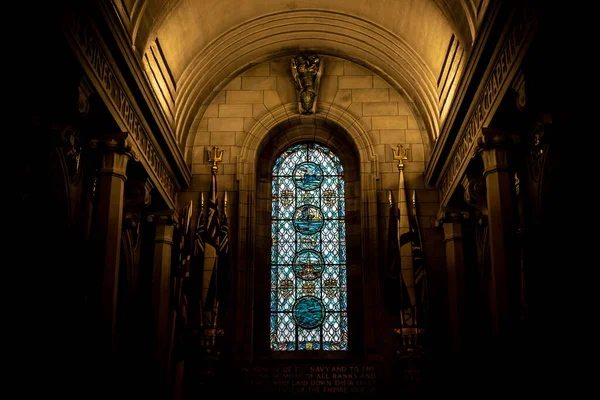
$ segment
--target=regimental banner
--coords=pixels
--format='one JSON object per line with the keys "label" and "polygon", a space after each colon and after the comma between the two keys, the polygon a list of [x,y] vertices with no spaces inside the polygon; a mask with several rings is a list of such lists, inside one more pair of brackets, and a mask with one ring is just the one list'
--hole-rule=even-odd
{"label": "regimental banner", "polygon": [[151,178],[152,182],[159,191],[170,209],[176,209],[175,196],[180,187],[174,179],[170,167],[165,163],[164,158],[148,128],[144,119],[139,117],[139,110],[132,100],[104,51],[100,41],[92,29],[89,21],[78,15],[71,14],[65,17],[65,35],[73,47],[76,55],[87,73],[95,88],[118,123],[129,132],[129,137],[133,139],[133,145],[137,155]]}

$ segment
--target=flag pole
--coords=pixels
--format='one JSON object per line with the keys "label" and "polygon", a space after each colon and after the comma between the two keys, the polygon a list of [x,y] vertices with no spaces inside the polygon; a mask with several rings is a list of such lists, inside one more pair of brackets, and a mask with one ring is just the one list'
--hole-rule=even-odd
{"label": "flag pole", "polygon": [[[397,166],[399,171],[398,190],[398,208],[399,212],[398,221],[398,235],[401,263],[402,268],[400,272],[402,278],[406,284],[410,302],[410,306],[408,315],[405,314],[404,322],[414,327],[415,322],[414,317],[414,307],[415,303],[414,294],[414,279],[406,279],[413,277],[408,274],[404,274],[404,270],[413,270],[412,259],[412,250],[409,238],[411,233],[410,228],[408,209],[408,205],[405,187],[404,170],[404,161],[408,159],[407,154],[408,150],[403,148],[402,144],[397,144],[397,150],[392,149],[393,153],[393,159],[399,162]],[[404,309],[400,312],[405,313]]]}

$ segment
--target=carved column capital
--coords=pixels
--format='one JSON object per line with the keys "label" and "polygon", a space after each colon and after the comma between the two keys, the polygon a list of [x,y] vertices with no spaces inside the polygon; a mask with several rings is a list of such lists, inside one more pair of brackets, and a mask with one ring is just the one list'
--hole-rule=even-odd
{"label": "carved column capital", "polygon": [[121,132],[113,134],[108,134],[96,139],[90,140],[90,147],[99,150],[103,152],[102,163],[100,171],[101,175],[112,175],[120,178],[126,181],[126,171],[127,165],[130,159],[137,160],[136,156],[132,149],[127,132]]}
{"label": "carved column capital", "polygon": [[178,215],[176,211],[172,210],[165,210],[152,213],[147,218],[148,221],[155,224],[156,230],[155,243],[158,244],[162,243],[171,246],[174,244],[173,240],[174,228],[178,222]]}
{"label": "carved column capital", "polygon": [[159,224],[163,224],[168,225],[166,224],[177,225],[178,223],[178,219],[179,217],[177,211],[173,210],[166,210],[154,212],[148,215],[147,220],[152,223]]}
{"label": "carved column capital", "polygon": [[510,166],[509,159],[511,148],[516,144],[520,142],[520,136],[500,130],[489,128],[482,128],[482,135],[478,137],[477,144],[479,153],[482,157],[484,164],[484,177],[491,173],[503,170],[508,170]]}
{"label": "carved column capital", "polygon": [[444,207],[439,210],[435,223],[435,227],[439,227],[446,223],[461,223],[469,218],[469,212],[465,210],[457,209],[448,207]]}
{"label": "carved column capital", "polygon": [[443,227],[444,233],[444,242],[462,239],[462,223],[469,218],[469,214],[467,211],[463,210],[445,207],[439,211],[435,222],[435,227]]}

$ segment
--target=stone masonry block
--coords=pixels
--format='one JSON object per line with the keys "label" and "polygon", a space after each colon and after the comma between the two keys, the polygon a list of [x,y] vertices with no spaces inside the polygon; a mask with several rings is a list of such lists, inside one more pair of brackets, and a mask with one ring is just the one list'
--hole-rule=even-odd
{"label": "stone masonry block", "polygon": [[340,89],[352,89],[369,88],[373,88],[373,80],[371,75],[364,75],[360,76],[340,76],[338,79],[338,84]]}
{"label": "stone masonry block", "polygon": [[352,101],[355,102],[388,102],[388,89],[352,89]]}
{"label": "stone masonry block", "polygon": [[243,131],[244,122],[243,118],[208,118],[208,128],[210,132],[217,131]]}
{"label": "stone masonry block", "polygon": [[374,102],[372,103],[365,103],[363,106],[363,116],[391,116],[398,115],[398,110],[396,102]]}
{"label": "stone masonry block", "polygon": [[373,117],[373,129],[407,129],[407,116],[379,116],[377,117]]}
{"label": "stone masonry block", "polygon": [[248,77],[244,76],[242,79],[242,90],[276,90],[277,86],[277,77]]}
{"label": "stone masonry block", "polygon": [[359,65],[349,61],[345,61],[344,64],[344,75],[348,76],[349,75],[373,75],[373,73],[367,69]]}
{"label": "stone masonry block", "polygon": [[244,104],[263,103],[263,91],[250,90],[246,91],[242,90],[243,91],[227,91],[222,93],[226,93],[226,104]]}
{"label": "stone masonry block", "polygon": [[232,104],[234,105],[226,104],[220,104],[218,112],[220,117],[253,117],[253,104]]}

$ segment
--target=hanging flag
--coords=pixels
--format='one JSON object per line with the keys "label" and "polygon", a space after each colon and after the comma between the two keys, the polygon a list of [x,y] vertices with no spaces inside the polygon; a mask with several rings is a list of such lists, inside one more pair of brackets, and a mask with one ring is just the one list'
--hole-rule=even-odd
{"label": "hanging flag", "polygon": [[220,237],[220,224],[217,193],[216,170],[213,170],[209,197],[208,206],[208,213],[206,231],[206,242],[207,246],[205,254],[205,276],[209,276],[208,288],[204,285],[206,293],[203,307],[205,314],[204,322],[213,326],[214,314],[214,310],[218,301],[217,296],[218,266],[218,253]]}
{"label": "hanging flag", "polygon": [[174,274],[173,285],[173,300],[171,304],[174,304],[171,332],[171,349],[168,354],[175,362],[179,362],[183,360],[185,356],[185,339],[188,321],[187,317],[188,313],[187,300],[184,293],[183,288],[185,280],[189,275],[190,265],[190,256],[189,252],[190,246],[190,228],[193,206],[193,202],[189,201],[182,209],[181,216],[179,223],[179,234],[180,238],[179,253],[179,262]]}
{"label": "hanging flag", "polygon": [[404,326],[409,327],[415,327],[417,322],[415,318],[415,307],[416,303],[414,287],[414,274],[413,265],[412,242],[412,233],[410,227],[410,220],[408,210],[408,203],[406,193],[403,166],[399,169],[398,204],[399,215],[398,220],[398,237],[400,249],[401,266],[402,276],[407,288],[411,307],[403,311],[402,318]]}
{"label": "hanging flag", "polygon": [[427,285],[427,281],[420,229],[418,222],[418,217],[416,205],[416,191],[413,189],[412,196],[411,231],[411,238],[413,257],[413,262],[415,286],[415,291],[417,303],[417,311],[419,315],[419,320],[423,322],[426,315],[426,311],[428,307]]}
{"label": "hanging flag", "polygon": [[217,188],[216,173],[217,172],[213,171],[209,195],[208,206],[207,218],[206,233],[206,243],[210,244],[216,249],[218,249],[218,245],[220,229],[220,225],[218,208],[217,197]]}
{"label": "hanging flag", "polygon": [[188,330],[193,333],[199,330],[201,323],[202,282],[204,263],[204,252],[205,246],[204,242],[205,230],[204,201],[204,196],[202,192],[200,195],[200,204],[194,232],[194,239],[191,246],[191,260],[189,270],[184,282],[184,295],[188,310],[187,312],[188,326]]}
{"label": "hanging flag", "polygon": [[399,313],[403,310],[410,309],[411,304],[406,285],[401,272],[401,262],[398,231],[398,210],[397,206],[394,202],[391,190],[389,193],[389,205],[390,209],[389,213],[388,234],[388,246],[387,259],[385,264],[379,264],[384,267],[380,270],[381,280],[381,288],[385,307],[392,314]]}
{"label": "hanging flag", "polygon": [[227,191],[224,195],[222,214],[220,224],[220,230],[219,249],[217,259],[218,268],[217,271],[217,299],[221,305],[226,305],[230,296],[230,272],[231,258],[229,233],[227,211]]}

